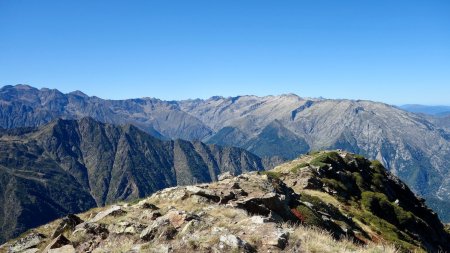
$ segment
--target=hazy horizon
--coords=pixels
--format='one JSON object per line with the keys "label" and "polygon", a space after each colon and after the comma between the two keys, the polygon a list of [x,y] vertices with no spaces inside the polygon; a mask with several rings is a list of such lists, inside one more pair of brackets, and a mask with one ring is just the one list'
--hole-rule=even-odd
{"label": "hazy horizon", "polygon": [[295,95],[301,98],[308,99],[318,99],[341,100],[359,100],[375,102],[383,103],[388,104],[394,106],[421,106],[440,107],[438,106],[446,107],[450,107],[450,105],[442,104],[420,104],[416,103],[408,104],[391,104],[383,101],[379,101],[367,99],[349,98],[331,98],[320,96],[316,97],[308,96],[304,96],[291,92],[287,93],[271,94],[264,95],[246,94],[228,95],[224,95],[218,94],[207,97],[194,97],[182,99],[177,99],[163,98],[152,96],[143,95],[139,97],[135,97],[115,98],[104,97],[94,94],[88,94],[82,90],[76,89],[78,90],[64,91],[57,88],[44,87],[46,86],[39,87],[28,84],[15,84],[13,85],[0,85],[0,89],[6,86],[11,86],[24,85],[39,89],[54,89],[58,90],[63,93],[66,94],[79,91],[90,97],[96,97],[107,100],[122,100],[131,99],[150,98],[159,99],[165,101],[175,101],[190,100],[194,100],[198,99],[205,100],[215,97],[231,98],[236,97],[250,96],[263,97],[272,96]]}

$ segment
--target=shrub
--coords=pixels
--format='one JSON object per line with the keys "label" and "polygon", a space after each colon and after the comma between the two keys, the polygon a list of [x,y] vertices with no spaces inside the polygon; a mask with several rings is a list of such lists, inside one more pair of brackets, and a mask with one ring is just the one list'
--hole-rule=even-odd
{"label": "shrub", "polygon": [[339,161],[340,157],[338,153],[333,151],[331,152],[329,152],[323,153],[314,158],[310,163],[312,165],[320,167],[320,168],[325,167],[330,163],[335,163],[333,162]]}
{"label": "shrub", "polygon": [[362,192],[362,199],[361,203],[366,210],[383,219],[394,225],[399,226],[403,228],[409,225],[413,225],[417,223],[414,215],[410,212],[406,211],[402,208],[390,202],[386,196],[382,193],[366,192]]}
{"label": "shrub", "polygon": [[322,227],[323,226],[323,222],[321,218],[316,215],[311,209],[304,205],[300,205],[296,207],[296,210],[300,213],[304,220],[303,220],[305,224],[309,225]]}
{"label": "shrub", "polygon": [[341,182],[337,180],[333,179],[323,178],[322,177],[321,182],[337,191],[342,193],[348,191],[347,187]]}

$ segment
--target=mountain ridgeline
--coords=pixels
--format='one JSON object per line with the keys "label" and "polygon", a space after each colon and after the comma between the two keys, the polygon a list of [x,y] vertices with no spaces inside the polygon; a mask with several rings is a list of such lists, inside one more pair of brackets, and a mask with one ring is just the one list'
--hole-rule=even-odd
{"label": "mountain ridgeline", "polygon": [[45,223],[67,214],[81,212],[93,207],[109,204],[122,200],[130,200],[146,196],[158,190],[173,186],[216,181],[218,175],[224,172],[239,174],[243,172],[264,170],[259,157],[239,148],[231,148],[202,143],[198,141],[192,142],[181,140],[163,141],[154,137],[131,125],[117,126],[98,122],[89,117],[78,120],[55,120],[38,128],[25,128],[5,129],[0,131],[0,203],[0,242],[18,235],[28,229]]}
{"label": "mountain ridgeline", "polygon": [[314,99],[305,99],[292,94],[261,97],[251,96],[229,97],[214,97],[204,100],[164,101],[152,98],[120,100],[106,100],[95,97],[90,97],[78,91],[66,94],[50,89],[38,89],[24,85],[4,86],[0,91],[0,127],[6,128],[39,126],[59,117],[70,119],[76,119],[88,116],[105,123],[122,124],[132,124],[152,135],[161,139],[172,139],[199,140],[207,143],[244,148],[262,157],[266,156],[271,157],[277,156],[283,159],[292,159],[310,150],[334,149],[342,149],[361,154],[369,158],[381,161],[384,166],[408,184],[414,192],[424,197],[429,205],[435,209],[444,221],[450,221],[450,129],[445,119],[437,121],[426,116],[407,112],[393,106],[369,101]]}
{"label": "mountain ridgeline", "polygon": [[236,177],[229,174],[222,174],[217,182],[187,186],[178,186],[159,191],[144,199],[127,203],[118,203],[112,206],[93,209],[76,215],[70,215],[40,227],[28,231],[20,237],[0,246],[0,252],[108,252],[294,252],[359,252],[363,253],[386,252],[450,252],[450,235],[435,213],[428,209],[423,199],[417,198],[404,183],[390,173],[377,161],[370,161],[361,156],[342,151],[314,152],[283,164],[270,171],[244,173]]}

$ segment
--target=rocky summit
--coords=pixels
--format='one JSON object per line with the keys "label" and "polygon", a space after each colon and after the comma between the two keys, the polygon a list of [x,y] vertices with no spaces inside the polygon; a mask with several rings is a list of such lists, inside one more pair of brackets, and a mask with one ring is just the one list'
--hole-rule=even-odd
{"label": "rocky summit", "polygon": [[167,187],[215,181],[219,174],[226,172],[236,175],[243,172],[264,170],[260,158],[240,148],[231,148],[205,144],[198,141],[194,142],[180,140],[170,141],[162,141],[131,125],[117,126],[98,122],[89,117],[78,120],[55,120],[38,128],[21,128],[0,130],[0,204],[0,243],[27,230],[68,214],[81,212],[97,206],[102,206],[122,200],[131,200],[143,197]]}
{"label": "rocky summit", "polygon": [[427,208],[422,199],[418,198],[398,178],[386,171],[379,162],[367,160],[360,156],[340,151],[311,153],[269,171],[245,173],[236,177],[228,173],[220,175],[217,182],[190,186],[179,186],[162,190],[144,199],[90,210],[81,214],[71,215],[31,230],[1,246],[0,252],[280,252],[441,252],[450,252],[450,236],[434,212]]}

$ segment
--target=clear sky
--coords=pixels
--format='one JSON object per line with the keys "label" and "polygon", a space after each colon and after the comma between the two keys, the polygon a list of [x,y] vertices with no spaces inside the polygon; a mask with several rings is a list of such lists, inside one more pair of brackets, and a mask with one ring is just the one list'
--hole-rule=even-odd
{"label": "clear sky", "polygon": [[56,88],[64,92],[81,90],[90,95],[113,99],[149,96],[165,99],[204,98],[215,95],[230,96],[250,94],[261,95],[292,93],[309,97],[367,99],[396,104],[413,103],[450,105],[450,0],[308,0],[284,1],[246,0],[179,0],[131,0],[127,1],[59,0],[50,1],[0,0],[0,85],[28,84],[37,87]]}

